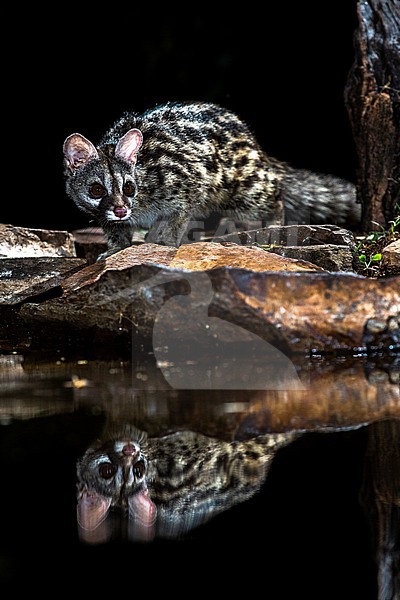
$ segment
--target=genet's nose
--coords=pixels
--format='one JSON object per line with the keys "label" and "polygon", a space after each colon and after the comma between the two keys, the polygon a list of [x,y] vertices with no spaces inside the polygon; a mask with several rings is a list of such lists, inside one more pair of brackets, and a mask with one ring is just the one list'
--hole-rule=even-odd
{"label": "genet's nose", "polygon": [[126,216],[128,211],[126,207],[115,207],[113,213],[114,211],[115,216],[119,218],[122,218]]}

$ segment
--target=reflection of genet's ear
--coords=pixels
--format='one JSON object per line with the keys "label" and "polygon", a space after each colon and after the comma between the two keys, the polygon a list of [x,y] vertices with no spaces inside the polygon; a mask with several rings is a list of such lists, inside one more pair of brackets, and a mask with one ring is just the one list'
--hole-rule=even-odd
{"label": "reflection of genet's ear", "polygon": [[90,160],[94,158],[98,158],[98,154],[96,148],[90,141],[80,134],[75,133],[67,137],[64,143],[63,148],[66,163],[70,170],[73,171],[84,165]]}
{"label": "reflection of genet's ear", "polygon": [[157,511],[155,504],[151,500],[149,496],[147,491],[137,493],[133,495],[128,498],[129,515],[133,518],[137,519],[145,526],[149,526],[153,525],[156,519]]}
{"label": "reflection of genet's ear", "polygon": [[135,164],[137,159],[137,153],[143,141],[143,135],[139,129],[134,128],[129,130],[118,142],[115,149],[115,156],[117,156],[128,162]]}
{"label": "reflection of genet's ear", "polygon": [[95,492],[89,491],[85,489],[79,494],[77,508],[77,518],[79,526],[85,530],[91,531],[97,528],[106,518],[111,504],[111,498],[107,498]]}
{"label": "reflection of genet's ear", "polygon": [[128,498],[129,515],[131,524],[130,531],[131,538],[137,541],[151,541],[155,535],[155,526],[157,511],[155,504],[151,500],[146,489],[146,491],[139,492]]}

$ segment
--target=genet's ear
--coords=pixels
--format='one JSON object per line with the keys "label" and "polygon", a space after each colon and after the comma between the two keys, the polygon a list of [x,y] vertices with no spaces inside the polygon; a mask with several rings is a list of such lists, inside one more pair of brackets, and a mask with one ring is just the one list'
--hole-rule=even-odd
{"label": "genet's ear", "polygon": [[66,163],[70,170],[73,171],[84,165],[90,160],[94,158],[98,158],[98,154],[96,148],[90,141],[80,134],[75,133],[67,137],[63,146],[64,155]]}
{"label": "genet's ear", "polygon": [[90,531],[95,530],[107,517],[111,502],[111,498],[107,498],[102,496],[96,492],[85,489],[79,494],[77,506],[77,520],[80,527],[85,530]]}
{"label": "genet's ear", "polygon": [[118,142],[115,149],[115,156],[117,156],[128,162],[135,164],[137,159],[137,153],[143,141],[143,135],[139,129],[134,128],[129,130]]}
{"label": "genet's ear", "polygon": [[155,535],[155,526],[157,514],[157,508],[150,498],[147,490],[139,492],[128,498],[129,515],[130,519],[129,536],[135,541],[151,541]]}

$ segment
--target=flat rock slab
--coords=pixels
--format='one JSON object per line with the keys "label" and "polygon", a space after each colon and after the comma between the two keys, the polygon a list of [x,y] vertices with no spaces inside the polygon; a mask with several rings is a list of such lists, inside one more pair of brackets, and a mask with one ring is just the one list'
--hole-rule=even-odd
{"label": "flat rock slab", "polygon": [[221,236],[216,236],[214,240],[223,243],[229,241],[246,246],[256,245],[264,247],[282,256],[307,261],[331,272],[344,271],[353,271],[354,254],[356,245],[355,238],[352,232],[334,225],[289,225],[285,226],[270,226],[263,228],[237,231]]}
{"label": "flat rock slab", "polygon": [[353,271],[354,254],[348,246],[342,245],[325,244],[321,245],[289,246],[276,247],[272,247],[270,251],[282,256],[299,260],[303,260],[319,266],[322,269],[333,272],[346,272]]}
{"label": "flat rock slab", "polygon": [[224,235],[216,235],[213,241],[229,241],[243,245],[250,245],[255,243],[261,245],[293,246],[323,245],[325,244],[355,247],[355,241],[354,234],[350,231],[335,225],[287,225],[285,226],[270,226],[262,228],[252,229],[240,231],[239,229]]}
{"label": "flat rock slab", "polygon": [[75,245],[72,234],[66,231],[24,228],[6,224],[0,224],[0,257],[11,258],[34,257],[76,257]]}
{"label": "flat rock slab", "polygon": [[321,271],[321,268],[307,261],[283,257],[279,257],[274,254],[254,246],[250,247],[241,247],[233,243],[225,242],[221,244],[209,242],[201,242],[182,246],[177,250],[175,255],[169,266],[175,268],[180,268],[195,271],[200,271],[222,267],[230,267],[249,269],[255,272],[264,271],[282,271],[286,272],[291,271],[301,272],[308,271]]}
{"label": "flat rock slab", "polygon": [[[213,235],[201,236],[203,242],[211,243],[236,244],[240,246],[257,247],[262,247],[281,256],[311,263],[325,270],[334,271],[352,271],[356,242],[352,232],[334,225],[303,225],[271,226],[260,228],[242,229],[246,225],[251,227],[251,223],[245,224],[222,218],[220,224]],[[91,263],[95,262],[98,255],[106,250],[107,246],[103,231],[99,228],[86,228],[73,232],[77,255],[85,258]],[[145,240],[144,232],[136,231],[132,240],[133,245],[142,245]],[[196,242],[185,242],[185,245],[191,245]]]}
{"label": "flat rock slab", "polygon": [[33,296],[44,293],[60,284],[63,279],[77,270],[82,268],[86,263],[83,259],[73,258],[38,257],[36,258],[20,258],[0,259],[0,305],[16,305]]}
{"label": "flat rock slab", "polygon": [[227,244],[223,247],[219,244],[200,242],[176,248],[149,243],[127,248],[101,261],[95,262],[63,281],[62,286],[64,294],[95,283],[109,271],[122,271],[137,265],[160,265],[172,268],[194,271],[202,271],[212,268],[222,267],[248,268],[254,271],[318,271],[322,269],[312,264],[302,261],[282,258],[257,248],[242,248],[234,244]]}

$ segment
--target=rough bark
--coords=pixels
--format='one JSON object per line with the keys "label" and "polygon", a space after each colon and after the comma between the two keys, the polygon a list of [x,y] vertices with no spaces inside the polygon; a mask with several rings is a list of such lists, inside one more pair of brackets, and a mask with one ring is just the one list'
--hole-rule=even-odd
{"label": "rough bark", "polygon": [[362,205],[362,229],[367,232],[382,227],[387,228],[389,223],[399,211],[396,206],[400,201],[400,3],[396,0],[359,0],[357,6],[359,25],[354,37],[355,61],[350,71],[345,92],[345,100],[351,123],[358,158],[357,179],[358,197]]}

